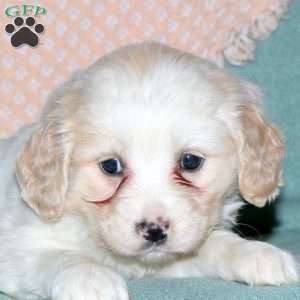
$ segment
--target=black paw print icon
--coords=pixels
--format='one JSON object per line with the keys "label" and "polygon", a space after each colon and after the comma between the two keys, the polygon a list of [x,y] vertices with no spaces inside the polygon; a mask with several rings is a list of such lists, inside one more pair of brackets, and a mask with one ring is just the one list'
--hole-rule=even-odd
{"label": "black paw print icon", "polygon": [[39,40],[39,36],[37,36],[43,32],[44,32],[44,26],[41,24],[36,24],[35,26],[35,19],[32,17],[27,17],[24,25],[24,19],[21,17],[16,17],[14,20],[14,24],[7,24],[5,28],[6,33],[12,34],[11,37],[11,43],[13,47],[18,47],[21,45],[26,44],[32,47],[34,47],[38,44]]}

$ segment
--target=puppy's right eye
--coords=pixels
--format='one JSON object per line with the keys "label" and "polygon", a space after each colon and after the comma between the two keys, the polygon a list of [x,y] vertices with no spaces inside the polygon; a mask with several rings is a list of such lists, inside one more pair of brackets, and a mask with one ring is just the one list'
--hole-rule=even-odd
{"label": "puppy's right eye", "polygon": [[112,159],[108,159],[101,162],[99,164],[100,167],[103,172],[109,175],[118,175],[122,173],[123,172],[123,168],[122,164],[120,160],[116,158],[110,158]]}

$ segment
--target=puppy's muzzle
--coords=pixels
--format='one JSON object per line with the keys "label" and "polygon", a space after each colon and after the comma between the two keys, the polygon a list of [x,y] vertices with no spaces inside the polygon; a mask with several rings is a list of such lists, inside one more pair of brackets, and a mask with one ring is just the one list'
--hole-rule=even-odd
{"label": "puppy's muzzle", "polygon": [[154,244],[159,245],[165,243],[168,237],[167,231],[169,227],[169,222],[160,222],[156,223],[152,222],[142,221],[136,225],[136,229],[139,235],[141,235],[145,240]]}

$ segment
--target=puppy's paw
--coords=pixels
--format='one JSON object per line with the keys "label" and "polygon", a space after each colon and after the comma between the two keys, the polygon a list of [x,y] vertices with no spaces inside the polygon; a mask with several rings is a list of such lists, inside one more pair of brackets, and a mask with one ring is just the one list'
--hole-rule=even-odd
{"label": "puppy's paw", "polygon": [[260,242],[248,242],[239,249],[239,253],[234,260],[233,280],[241,281],[251,285],[278,285],[297,282],[299,279],[299,275],[297,270],[296,263],[292,255],[278,248],[266,243]]}
{"label": "puppy's paw", "polygon": [[52,287],[51,296],[51,300],[80,300],[84,299],[95,300],[129,300],[127,286],[123,278],[109,269],[92,264],[80,264],[82,265],[75,266],[62,271],[57,276]]}

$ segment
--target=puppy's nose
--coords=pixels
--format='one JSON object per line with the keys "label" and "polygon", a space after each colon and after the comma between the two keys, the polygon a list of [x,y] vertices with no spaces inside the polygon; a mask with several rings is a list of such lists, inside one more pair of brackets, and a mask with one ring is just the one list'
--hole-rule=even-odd
{"label": "puppy's nose", "polygon": [[142,222],[136,225],[137,229],[138,232],[141,233],[144,239],[153,243],[160,244],[164,243],[167,239],[167,234],[163,228],[158,224],[154,223],[149,223],[145,221]]}
{"label": "puppy's nose", "polygon": [[149,228],[145,235],[144,236],[145,239],[151,242],[156,243],[160,243],[166,240],[167,238],[167,234],[163,232],[163,230],[159,227],[155,227],[153,228]]}

